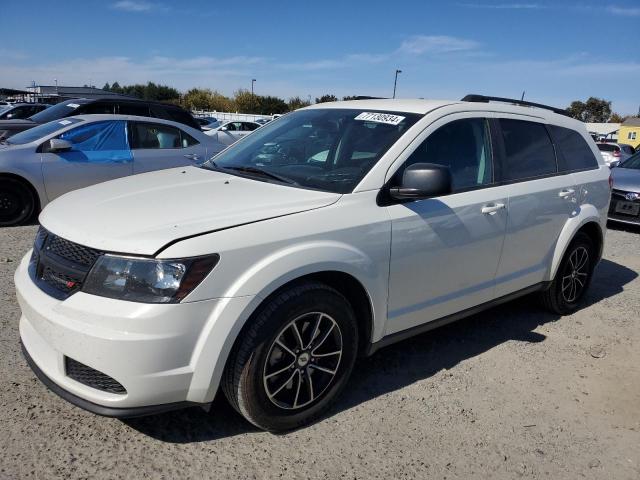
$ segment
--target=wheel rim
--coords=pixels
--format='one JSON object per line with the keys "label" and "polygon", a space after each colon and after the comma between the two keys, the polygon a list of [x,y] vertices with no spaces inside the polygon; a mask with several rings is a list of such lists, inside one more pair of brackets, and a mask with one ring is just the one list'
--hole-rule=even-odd
{"label": "wheel rim", "polygon": [[589,252],[585,247],[581,246],[571,252],[564,270],[561,287],[563,299],[568,303],[574,303],[581,295],[585,288],[589,272]]}
{"label": "wheel rim", "polygon": [[284,327],[279,333],[269,350],[263,372],[263,382],[266,394],[270,401],[279,408],[290,410],[303,408],[320,398],[333,382],[339,368],[343,350],[342,334],[339,325],[331,316],[322,312],[311,312],[299,316]]}
{"label": "wheel rim", "polygon": [[11,223],[21,221],[26,218],[30,205],[28,193],[19,188],[15,188],[12,184],[6,185],[3,184],[0,193],[0,222],[5,223]]}

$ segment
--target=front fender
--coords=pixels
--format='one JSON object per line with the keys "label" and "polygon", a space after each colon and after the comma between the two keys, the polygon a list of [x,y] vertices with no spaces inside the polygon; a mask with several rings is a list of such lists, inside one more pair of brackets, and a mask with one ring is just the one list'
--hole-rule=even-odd
{"label": "front fender", "polygon": [[211,401],[215,395],[228,357],[237,337],[248,319],[264,300],[279,288],[296,279],[318,272],[336,271],[353,276],[362,284],[369,296],[373,313],[372,341],[382,336],[386,314],[388,258],[375,261],[357,248],[340,242],[330,241],[316,241],[289,246],[274,252],[253,263],[231,284],[210,316],[200,336],[192,357],[194,372],[188,400],[203,402]]}
{"label": "front fender", "polygon": [[[605,227],[603,224],[602,215],[594,205],[588,204],[579,206],[575,213],[565,224],[557,240],[555,247],[549,272],[546,280],[551,281],[554,279],[561,261],[569,245],[578,231],[586,224],[590,222],[596,222],[603,234]],[[602,250],[598,254],[598,258],[602,255]]]}

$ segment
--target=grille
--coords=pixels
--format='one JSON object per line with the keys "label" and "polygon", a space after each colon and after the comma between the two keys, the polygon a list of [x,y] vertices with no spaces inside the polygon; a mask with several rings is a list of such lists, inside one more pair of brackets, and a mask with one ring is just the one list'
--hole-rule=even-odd
{"label": "grille", "polygon": [[45,292],[57,299],[64,299],[80,289],[90,269],[95,261],[102,253],[98,250],[80,245],[57,236],[40,227],[36,235],[29,271],[36,284]]}
{"label": "grille", "polygon": [[51,234],[46,248],[48,252],[75,263],[85,266],[91,266],[94,262],[101,252],[97,250],[79,245]]}
{"label": "grille", "polygon": [[65,370],[68,377],[78,382],[95,389],[116,394],[127,394],[125,387],[111,377],[99,371],[85,365],[69,357],[65,357]]}

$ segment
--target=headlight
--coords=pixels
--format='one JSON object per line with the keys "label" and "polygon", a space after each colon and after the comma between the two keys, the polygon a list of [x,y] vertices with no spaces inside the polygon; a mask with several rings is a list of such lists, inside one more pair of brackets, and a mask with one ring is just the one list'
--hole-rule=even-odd
{"label": "headlight", "polygon": [[217,254],[212,256],[165,260],[107,255],[100,256],[90,271],[82,289],[86,293],[112,298],[136,302],[151,303],[178,303],[195,288],[217,264],[219,258]]}

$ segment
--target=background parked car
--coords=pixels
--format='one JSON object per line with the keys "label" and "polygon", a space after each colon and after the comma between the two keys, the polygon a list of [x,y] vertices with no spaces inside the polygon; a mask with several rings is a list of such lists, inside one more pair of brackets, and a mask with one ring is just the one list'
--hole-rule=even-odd
{"label": "background parked car", "polygon": [[612,169],[613,188],[611,201],[608,216],[610,220],[627,223],[640,224],[640,151],[621,163],[616,167]]}
{"label": "background parked car", "polygon": [[613,162],[621,162],[625,160],[631,156],[634,152],[633,147],[624,144],[610,143],[598,143],[597,145],[606,164],[609,165]]}
{"label": "background parked car", "polygon": [[24,119],[36,114],[49,107],[49,105],[38,103],[21,103],[7,106],[0,111],[0,120],[20,119]]}
{"label": "background parked car", "polygon": [[200,126],[202,131],[206,131],[220,127],[224,123],[214,117],[196,117],[196,121],[198,122]]}
{"label": "background parked car", "polygon": [[259,123],[248,121],[230,121],[225,123],[204,133],[215,138],[221,143],[227,145],[231,145],[241,138],[247,135],[261,126]]}
{"label": "background parked car", "polygon": [[113,179],[143,172],[202,163],[226,147],[213,138],[208,137],[198,130],[176,122],[135,116],[109,115],[86,115],[71,117],[47,123],[15,135],[0,144],[0,226],[18,225],[27,221],[51,200],[69,191]]}
{"label": "background parked car", "polygon": [[8,138],[17,133],[54,120],[77,115],[96,114],[110,114],[133,115],[165,119],[178,122],[199,130],[200,126],[193,116],[187,111],[178,106],[159,102],[144,101],[130,97],[113,96],[103,98],[87,99],[81,98],[68,100],[57,104],[26,119],[18,120],[0,120],[0,140]]}

